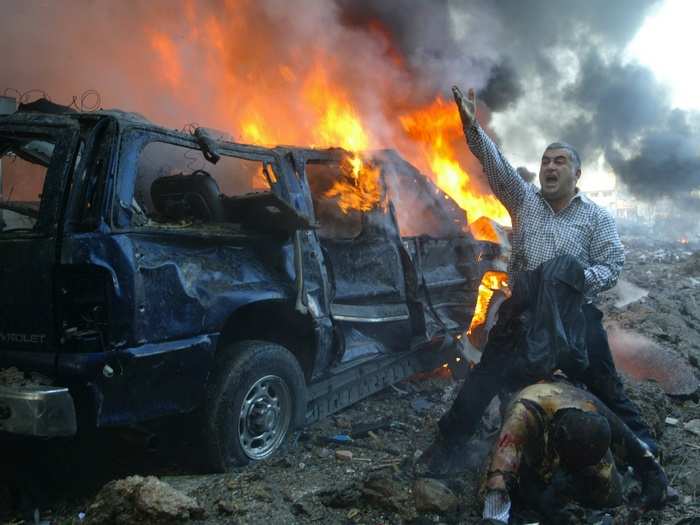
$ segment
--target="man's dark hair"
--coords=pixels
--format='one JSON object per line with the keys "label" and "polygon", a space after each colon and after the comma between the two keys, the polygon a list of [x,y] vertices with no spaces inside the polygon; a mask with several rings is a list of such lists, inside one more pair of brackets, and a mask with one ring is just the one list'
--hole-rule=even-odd
{"label": "man's dark hair", "polygon": [[611,441],[611,433],[608,421],[598,413],[587,412],[574,408],[568,408],[557,411],[552,421],[550,437],[553,448],[559,456],[561,464],[566,468],[573,470],[598,463],[608,451]]}
{"label": "man's dark hair", "polygon": [[558,149],[563,149],[568,151],[570,159],[574,165],[576,170],[581,169],[581,162],[580,157],[578,153],[574,147],[569,144],[565,142],[555,142],[550,144],[546,147],[545,152],[549,150]]}

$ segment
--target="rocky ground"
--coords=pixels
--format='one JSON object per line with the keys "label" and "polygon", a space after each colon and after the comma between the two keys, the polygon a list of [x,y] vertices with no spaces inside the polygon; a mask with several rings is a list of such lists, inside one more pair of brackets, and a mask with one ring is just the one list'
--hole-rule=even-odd
{"label": "rocky ground", "polygon": [[[35,519],[51,523],[186,523],[211,525],[227,523],[278,524],[476,523],[481,511],[476,495],[481,466],[497,426],[497,411],[492,410],[479,437],[472,441],[460,472],[439,480],[421,477],[416,469],[416,459],[433,438],[436,421],[449,405],[459,386],[447,372],[407,380],[295,435],[286,450],[270,460],[224,475],[194,475],[184,466],[197,450],[171,446],[183,431],[175,425],[164,436],[159,451],[151,452],[138,434],[104,433],[67,443],[17,441],[4,443],[0,455],[0,514],[8,523],[22,523],[22,515],[3,513],[12,495],[10,485],[19,487],[41,508]],[[700,408],[696,396],[700,347],[700,252],[698,248],[676,243],[652,246],[638,239],[626,239],[629,256],[621,285],[601,299],[619,367],[625,369],[627,388],[657,432],[663,451],[663,461],[675,495],[663,510],[640,514],[636,507],[636,484],[628,483],[629,505],[600,512],[580,511],[579,523],[700,524]],[[136,474],[153,477],[125,477]]]}

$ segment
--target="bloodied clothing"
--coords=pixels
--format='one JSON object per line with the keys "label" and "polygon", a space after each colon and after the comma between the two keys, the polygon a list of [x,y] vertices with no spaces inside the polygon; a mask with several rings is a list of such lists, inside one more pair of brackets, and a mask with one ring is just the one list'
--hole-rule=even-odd
{"label": "bloodied clothing", "polygon": [[[482,486],[483,494],[488,494],[508,492],[525,501],[535,505],[548,497],[559,505],[566,504],[567,498],[592,507],[608,507],[620,504],[622,496],[621,481],[613,456],[619,461],[643,471],[648,464],[655,464],[653,458],[646,448],[623,423],[594,396],[565,382],[536,383],[518,392],[507,407],[499,436],[492,451]],[[610,447],[596,463],[572,470],[563,466],[557,453],[553,429],[560,414],[566,413],[567,409],[576,409],[582,412],[598,414],[606,419],[610,429],[609,437]],[[604,451],[607,441],[602,445]]]}
{"label": "bloodied clothing", "polygon": [[612,216],[578,190],[568,206],[557,212],[552,209],[537,187],[524,181],[501,153],[495,144],[476,122],[465,131],[470,149],[481,163],[492,190],[508,211],[512,219],[513,233],[512,258],[510,262],[510,271],[534,270],[542,263],[559,255],[571,255],[583,266],[585,274],[585,294],[588,301],[592,300],[598,292],[606,290],[615,285],[622,269],[624,261],[624,251]]}

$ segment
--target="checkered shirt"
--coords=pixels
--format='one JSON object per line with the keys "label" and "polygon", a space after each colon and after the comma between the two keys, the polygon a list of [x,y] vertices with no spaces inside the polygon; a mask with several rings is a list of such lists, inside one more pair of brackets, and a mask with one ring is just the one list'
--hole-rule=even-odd
{"label": "checkered shirt", "polygon": [[624,251],[612,216],[578,190],[569,205],[558,212],[554,212],[537,187],[524,181],[504,157],[496,145],[477,123],[465,131],[470,149],[481,163],[493,192],[506,208],[511,216],[513,231],[512,256],[509,267],[510,271],[534,270],[542,263],[559,255],[567,254],[576,258],[585,270],[585,296],[588,301],[592,301],[598,293],[613,287],[616,283],[624,263]]}

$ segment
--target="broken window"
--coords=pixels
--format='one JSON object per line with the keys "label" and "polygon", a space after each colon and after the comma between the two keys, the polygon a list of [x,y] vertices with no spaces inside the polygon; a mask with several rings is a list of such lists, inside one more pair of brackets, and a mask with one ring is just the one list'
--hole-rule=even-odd
{"label": "broken window", "polygon": [[436,238],[441,238],[458,235],[467,227],[466,216],[465,212],[459,209],[451,199],[411,166],[388,162],[384,165],[385,171],[385,179],[389,195],[396,209],[396,215],[401,237],[410,237],[426,235]]}
{"label": "broken window", "polygon": [[144,147],[139,158],[132,206],[137,214],[159,223],[226,222],[230,220],[227,197],[237,197],[253,193],[269,192],[276,178],[271,166],[261,161],[223,155],[215,165],[207,161],[200,150],[163,142],[151,142]]}
{"label": "broken window", "polygon": [[36,226],[39,215],[39,209],[45,180],[55,147],[55,143],[43,138],[14,136],[8,139],[0,138],[0,232],[31,230]]}
{"label": "broken window", "polygon": [[337,181],[342,180],[343,176],[339,162],[319,161],[309,161],[305,167],[305,173],[310,187],[316,220],[318,224],[318,233],[320,237],[331,239],[356,238],[362,231],[362,212],[357,209],[343,209],[339,196],[333,189]]}

